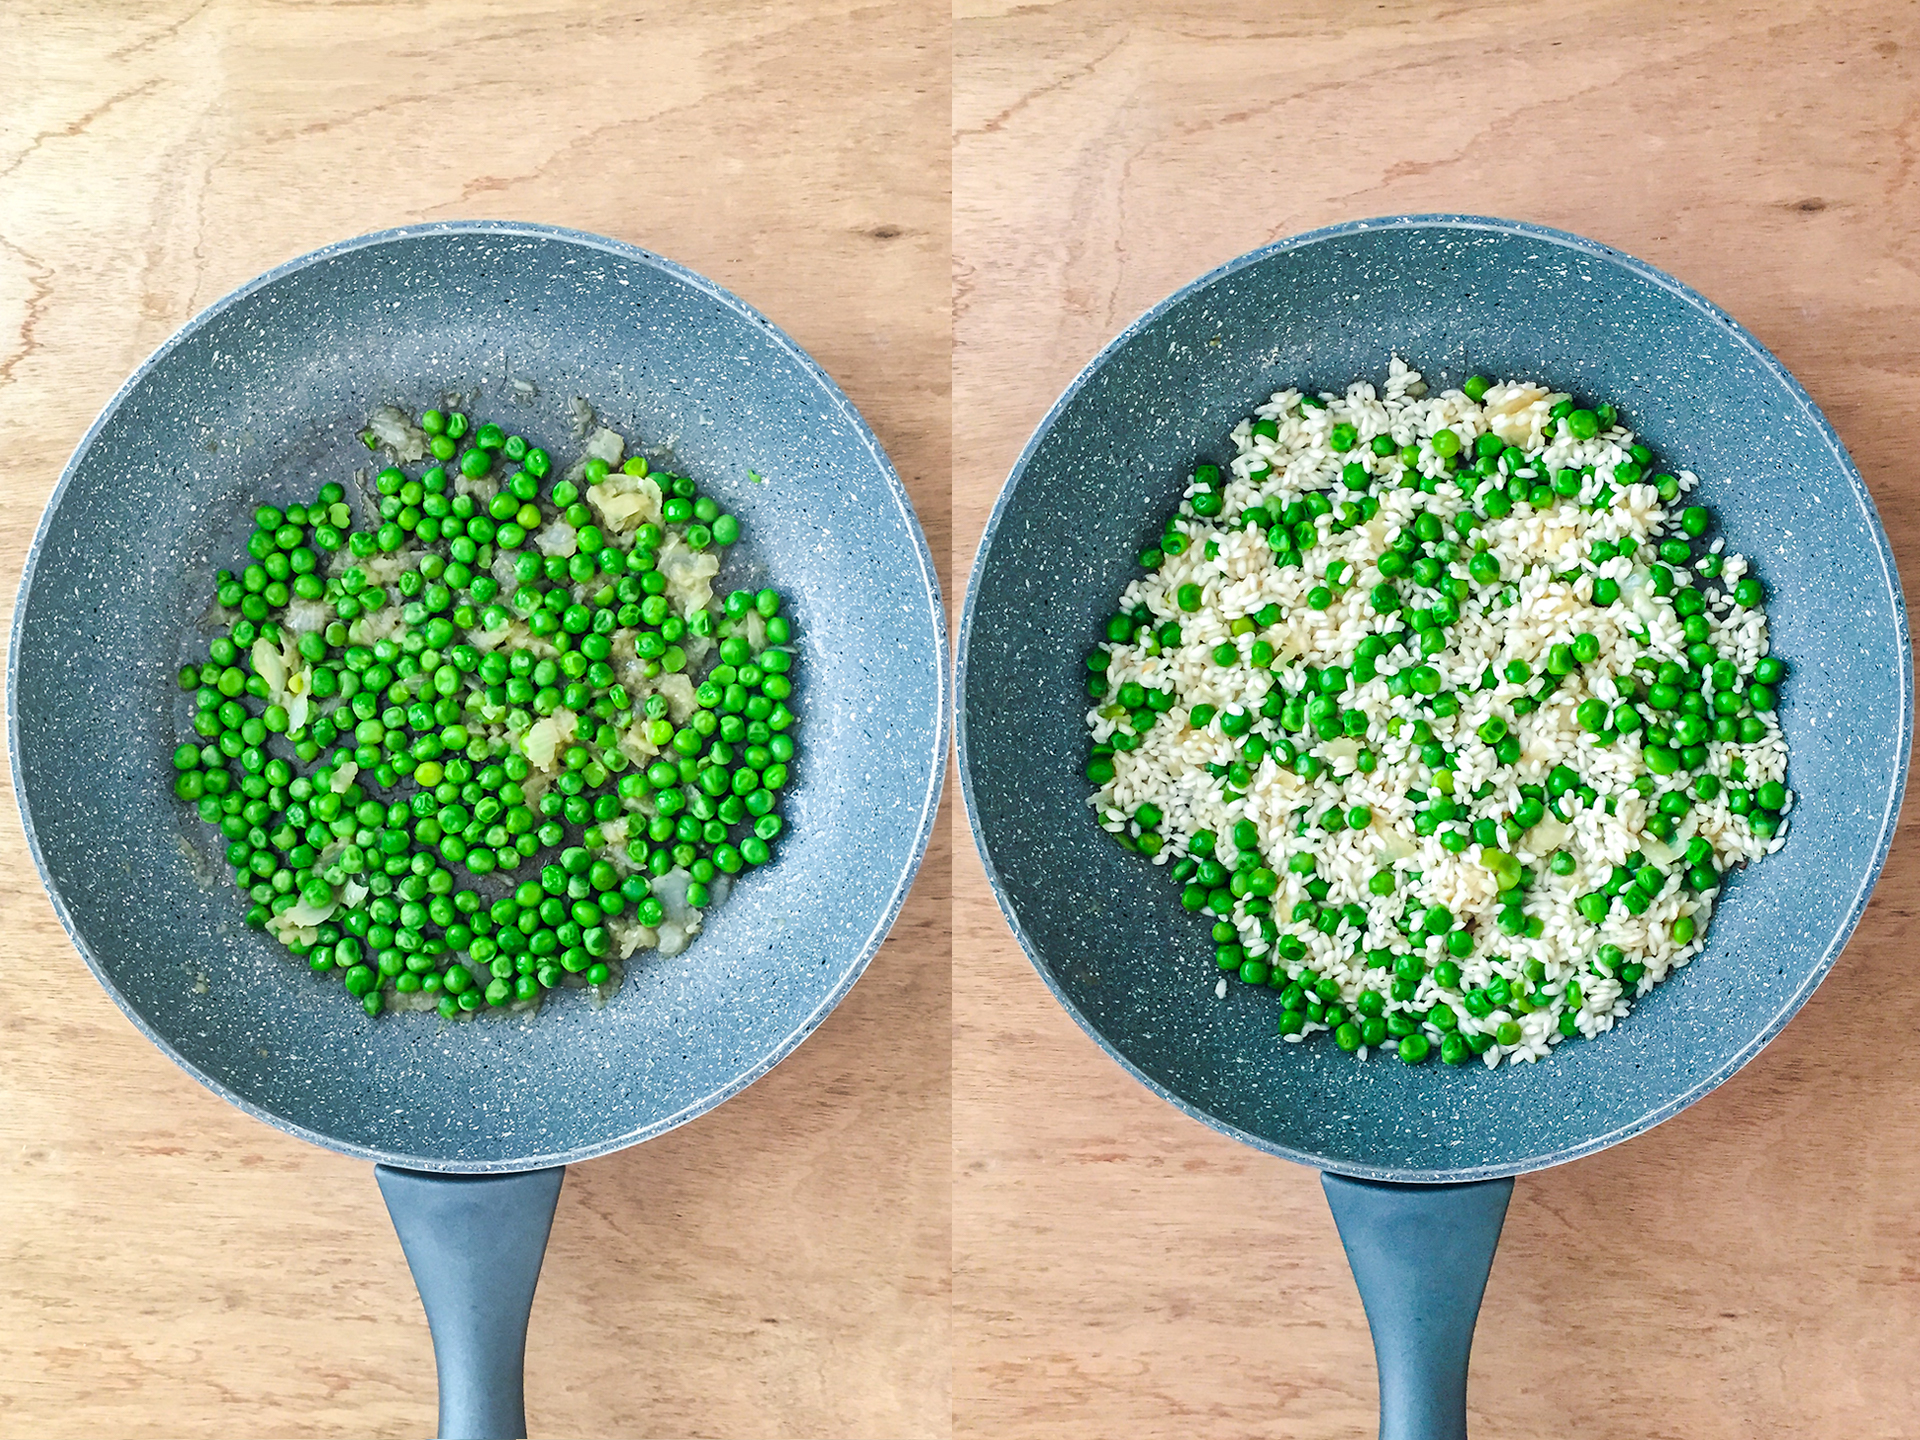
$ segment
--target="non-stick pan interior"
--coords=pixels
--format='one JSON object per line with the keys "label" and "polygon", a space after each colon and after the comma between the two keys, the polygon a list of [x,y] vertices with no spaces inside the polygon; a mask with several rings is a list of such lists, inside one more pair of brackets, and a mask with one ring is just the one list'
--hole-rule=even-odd
{"label": "non-stick pan interior", "polygon": [[[878,444],[835,385],[767,322],[699,278],[629,247],[537,227],[462,224],[371,237],[292,263],[202,316],[133,379],[76,455],[37,542],[17,619],[10,688],[17,784],[32,837],[74,939],[130,1015],[196,1075],[238,1102],[333,1147],[430,1168],[484,1170],[579,1158],[643,1138],[699,1113],[763,1072],[816,1026],[858,975],[896,913],[930,832],[942,769],[944,652],[934,570],[907,500]],[[204,653],[212,570],[239,557],[256,503],[288,503],[371,465],[358,436],[369,409],[388,401],[415,411],[454,398],[562,456],[577,453],[569,402],[581,396],[655,462],[693,475],[743,522],[723,586],[773,584],[787,596],[803,655],[795,673],[801,756],[775,863],[745,878],[684,955],[637,960],[603,1011],[567,992],[531,1020],[390,1014],[375,1021],[261,934],[248,930],[209,829],[170,796],[170,754],[184,717],[174,669]]]}
{"label": "non-stick pan interior", "polygon": [[[1831,430],[1799,386],[1723,313],[1656,272],[1586,241],[1509,223],[1424,217],[1323,231],[1234,262],[1148,315],[1104,353],[1048,417],[1016,469],[976,563],[963,636],[959,734],[971,816],[1005,909],[1043,975],[1077,1019],[1147,1082],[1206,1121],[1257,1145],[1352,1174],[1418,1180],[1510,1173],[1572,1157],[1659,1121],[1727,1077],[1785,1022],[1829,967],[1859,915],[1888,846],[1904,780],[1911,720],[1908,642],[1893,560],[1862,483]],[[1167,876],[1099,833],[1085,804],[1084,657],[1197,458],[1227,459],[1229,427],[1275,389],[1341,389],[1358,376],[1381,382],[1395,352],[1444,386],[1471,374],[1540,377],[1559,389],[1614,401],[1669,466],[1696,470],[1730,548],[1747,553],[1770,588],[1773,649],[1793,666],[1782,709],[1797,800],[1785,849],[1731,883],[1706,953],[1646,998],[1609,1036],[1562,1045],[1548,1062],[1497,1072],[1350,1059],[1329,1044],[1281,1045],[1274,995],[1233,984],[1219,1000],[1206,921],[1183,912]]]}

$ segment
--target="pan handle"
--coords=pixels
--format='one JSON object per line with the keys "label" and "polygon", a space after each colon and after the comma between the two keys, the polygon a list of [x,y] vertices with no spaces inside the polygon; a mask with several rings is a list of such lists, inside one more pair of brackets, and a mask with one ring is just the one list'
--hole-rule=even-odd
{"label": "pan handle", "polygon": [[1380,1400],[1379,1440],[1465,1440],[1467,1382],[1472,1335],[1513,1185],[1512,1178],[1453,1185],[1403,1185],[1363,1181],[1322,1173],[1323,1185],[1361,1296],[1375,1348]]}
{"label": "pan handle", "polygon": [[526,1435],[523,1382],[526,1335],[538,1277],[564,1174],[564,1167],[501,1175],[462,1176],[424,1173],[376,1165],[376,1176],[428,1317],[435,1355],[439,1396],[438,1435],[444,1440],[515,1440]]}

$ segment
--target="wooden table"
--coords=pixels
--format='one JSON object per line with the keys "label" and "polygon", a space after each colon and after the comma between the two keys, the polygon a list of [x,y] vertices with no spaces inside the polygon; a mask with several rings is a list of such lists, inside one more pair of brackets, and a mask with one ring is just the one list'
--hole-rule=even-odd
{"label": "wooden table", "polygon": [[[195,311],[272,264],[337,238],[418,219],[501,216],[573,225],[634,241],[693,266],[763,309],[817,357],[864,409],[911,488],[938,555],[949,553],[947,30],[944,9],[930,3],[604,3],[278,4],[248,0],[97,6],[22,0],[0,26],[15,79],[0,94],[0,595],[10,605],[36,519],[70,450],[126,372]],[[0,1434],[31,1435],[431,1434],[435,1385],[427,1329],[368,1167],[297,1142],[218,1102],[142,1040],[90,978],[53,919],[11,814],[0,827],[0,965],[10,981],[0,1026]],[[652,1144],[575,1168],[567,1181],[533,1316],[527,1393],[535,1434],[928,1436],[948,1422],[948,856],[942,841],[892,939],[844,1005],[791,1059],[735,1101]]]}
{"label": "wooden table", "polygon": [[[0,591],[10,597],[34,522],[66,453],[125,372],[190,314],[254,272],[323,241],[410,219],[499,214],[600,229],[686,260],[769,312],[850,389],[905,473],[935,545],[962,575],[1001,477],[1053,395],[1132,314],[1211,265],[1275,236],[1362,214],[1457,208],[1516,215],[1593,234],[1676,272],[1742,317],[1814,391],[1861,463],[1903,560],[1920,544],[1905,425],[1920,383],[1903,350],[1916,327],[1920,32],[1910,12],[1845,0],[1808,19],[1796,7],[1412,6],[967,6],[955,19],[953,291],[960,464],[948,499],[946,15],[932,6],[575,4],[283,5],[254,0],[93,10],[39,0],[8,12],[14,82],[0,99]],[[965,1435],[1356,1435],[1370,1426],[1373,1375],[1363,1320],[1313,1177],[1188,1123],[1132,1085],[1058,1011],[1013,946],[962,842],[953,1007],[947,992],[949,851],[937,845],[895,938],[821,1033],[744,1097],[651,1145],[576,1169],[563,1201],[533,1322],[529,1415],[543,1433],[922,1435],[948,1429],[948,1022],[953,1034],[953,1427]],[[1841,965],[1785,1036],[1722,1091],[1644,1139],[1519,1186],[1475,1350],[1477,1435],[1901,1435],[1920,1398],[1911,1352],[1920,1304],[1908,1032],[1920,1015],[1901,940],[1916,900],[1914,847],[1904,833],[1874,905]],[[138,1038],[72,957],[9,824],[0,837],[0,953],[13,977],[0,1078],[0,1434],[419,1434],[431,1427],[431,1350],[366,1167],[302,1146],[219,1105]]]}
{"label": "wooden table", "polygon": [[[1018,448],[1071,376],[1138,312],[1221,261],[1278,237],[1344,219],[1399,212],[1469,211],[1527,218],[1611,242],[1692,283],[1748,324],[1806,384],[1851,447],[1904,562],[1920,559],[1920,490],[1913,481],[1920,322],[1920,25],[1910,4],[1619,5],[1230,4],[963,3],[955,28],[956,571],[962,570]],[[1831,977],[1780,1040],[1718,1093],[1643,1139],[1518,1184],[1479,1326],[1471,1401],[1477,1438],[1912,1435],[1920,1396],[1920,1085],[1914,1078],[1913,918],[1920,880],[1912,834],[1903,832],[1868,916]],[[1314,1174],[1235,1145],[1157,1102],[1097,1050],[1054,1003],[1013,944],[963,844],[955,916],[955,1419],[963,1436],[1354,1436],[1371,1432],[1375,1382],[1363,1315]]]}

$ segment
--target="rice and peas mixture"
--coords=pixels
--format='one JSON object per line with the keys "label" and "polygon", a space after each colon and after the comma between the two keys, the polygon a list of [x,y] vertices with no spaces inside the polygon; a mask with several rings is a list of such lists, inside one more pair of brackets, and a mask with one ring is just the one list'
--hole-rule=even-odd
{"label": "rice and peas mixture", "polygon": [[1230,979],[1279,991],[1278,1034],[1293,1043],[1325,1030],[1344,1052],[1488,1064],[1539,1059],[1564,1039],[1608,1031],[1634,1001],[1701,950],[1723,875],[1780,847],[1788,829],[1787,752],[1774,711],[1786,666],[1769,652],[1762,583],[1715,537],[1690,472],[1664,473],[1614,410],[1531,382],[1474,378],[1439,395],[1395,356],[1383,390],[1358,380],[1342,395],[1280,391],[1234,429],[1231,465],[1201,464],[1088,659],[1091,805],[1108,833],[1171,872],[1186,909],[1212,916],[1221,997]]}

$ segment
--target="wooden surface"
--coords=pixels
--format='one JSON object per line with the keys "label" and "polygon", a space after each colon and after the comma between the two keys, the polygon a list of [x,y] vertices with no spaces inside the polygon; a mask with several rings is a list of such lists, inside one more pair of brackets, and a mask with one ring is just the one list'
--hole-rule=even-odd
{"label": "wooden surface", "polygon": [[[123,375],[191,313],[270,264],[330,239],[413,219],[496,214],[576,225],[634,240],[695,266],[773,315],[850,390],[906,475],[954,592],[1006,467],[1057,391],[1133,314],[1216,263],[1273,237],[1365,214],[1457,208],[1520,216],[1594,235],[1673,271],[1740,316],[1813,390],[1867,474],[1903,564],[1920,557],[1906,414],[1920,397],[1909,337],[1920,327],[1920,24],[1911,5],[1559,6],[963,5],[952,22],[954,473],[948,492],[948,17],[931,6],[733,5],[174,3],[90,7],[32,0],[4,17],[14,83],[0,92],[0,592],[9,604],[31,528],[67,452]],[[536,1434],[937,1435],[949,1430],[949,1164],[953,1178],[952,1428],[964,1435],[1357,1435],[1371,1428],[1372,1367],[1363,1318],[1313,1175],[1230,1144],[1149,1098],[1071,1026],[1011,943],[965,840],[938,843],[895,938],[821,1033],[745,1096],[653,1144],[575,1169],[567,1184],[534,1317],[528,1405]],[[1520,1183],[1478,1333],[1472,1404],[1477,1436],[1899,1436],[1920,1402],[1911,1338],[1920,1328],[1920,1132],[1906,1038],[1920,1021],[1904,940],[1920,897],[1915,846],[1904,832],[1874,905],[1835,973],[1777,1044],[1713,1097],[1641,1140]],[[0,830],[0,962],[14,981],[0,1020],[0,1435],[423,1434],[432,1426],[431,1350],[367,1169],[287,1139],[216,1102],[143,1042],[88,978],[55,925],[11,819]]]}
{"label": "wooden surface", "polygon": [[[1137,313],[1212,266],[1271,239],[1337,221],[1395,212],[1465,210],[1531,219],[1613,243],[1692,283],[1744,321],[1800,377],[1836,424],[1871,486],[1911,583],[1920,537],[1910,416],[1920,399],[1912,336],[1920,329],[1920,27],[1912,4],[1470,5],[962,3],[955,30],[956,570],[964,570],[1000,483],[1032,427],[1079,368]],[[1911,1436],[1920,1395],[1920,1093],[1911,1059],[1920,995],[1911,978],[1920,863],[1908,824],[1865,922],[1831,977],[1778,1042],[1718,1093],[1640,1140],[1518,1184],[1477,1334],[1470,1401],[1477,1440],[1583,1437]],[[1374,1379],[1364,1319],[1314,1174],[1234,1145],[1151,1098],[1072,1026],[1015,948],[964,844],[957,868],[955,1031],[955,1418],[962,1436],[1354,1436],[1371,1433]]]}
{"label": "wooden surface", "polygon": [[[562,223],[634,241],[699,269],[772,316],[851,392],[907,479],[938,555],[949,553],[948,32],[944,11],[928,4],[461,1],[437,4],[21,2],[0,19],[16,81],[0,88],[0,589],[9,609],[32,528],[69,450],[126,373],[191,314],[270,265],[336,238],[419,219],[489,216]],[[68,946],[32,873],[9,795],[0,835],[0,965],[9,981],[0,1035],[0,1435],[430,1435],[434,1389],[428,1333],[369,1168],[294,1141],[222,1104],[169,1064],[114,1009]],[[941,840],[892,939],[846,1002],[794,1056],[736,1100],[654,1143],[574,1168],[567,1181],[533,1316],[527,1402],[535,1435],[932,1436],[948,1432],[948,855]]]}

